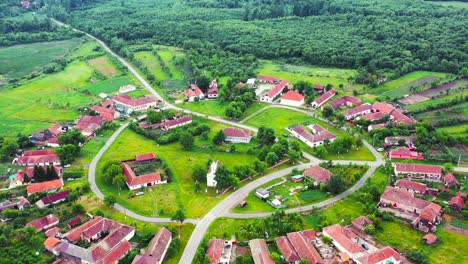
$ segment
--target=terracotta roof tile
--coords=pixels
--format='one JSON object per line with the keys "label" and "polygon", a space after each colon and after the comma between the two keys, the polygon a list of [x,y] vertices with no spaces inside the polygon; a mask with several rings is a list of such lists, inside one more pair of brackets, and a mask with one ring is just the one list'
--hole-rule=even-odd
{"label": "terracotta roof tile", "polygon": [[301,260],[293,247],[287,238],[288,237],[282,236],[280,237],[275,238],[275,240],[281,252],[284,257],[286,262],[293,262]]}
{"label": "terracotta roof tile", "polygon": [[246,138],[251,136],[251,132],[248,130],[241,129],[239,128],[224,128],[223,130],[224,134],[228,137],[239,137]]}
{"label": "terracotta roof tile", "polygon": [[334,225],[323,228],[323,231],[327,233],[335,242],[339,244],[349,252],[353,254],[356,253],[364,251],[364,249],[359,245],[355,242],[352,240],[358,237],[358,236],[352,232],[349,228],[340,226],[338,223]]}
{"label": "terracotta roof tile", "polygon": [[384,263],[388,263],[386,262],[382,262],[388,259],[394,257],[392,258],[396,261],[400,261],[402,259],[401,258],[400,254],[393,249],[389,247],[385,247],[377,251],[364,256],[360,258],[359,259],[362,264],[369,264]]}
{"label": "terracotta roof tile", "polygon": [[422,193],[425,193],[427,189],[426,185],[421,183],[416,182],[407,180],[398,180],[395,185],[395,187],[412,190]]}
{"label": "terracotta roof tile", "polygon": [[249,244],[254,262],[254,263],[259,264],[275,264],[275,263],[270,257],[268,249],[265,240],[261,239],[254,239],[249,241]]}
{"label": "terracotta roof tile", "polygon": [[27,186],[27,191],[28,195],[34,193],[47,191],[59,189],[63,187],[63,183],[62,178],[54,180],[45,182],[37,183],[32,184]]}
{"label": "terracotta roof tile", "polygon": [[319,166],[320,165],[316,165],[308,169],[304,172],[304,176],[310,177],[311,178],[318,182],[320,182],[327,183],[330,179],[333,174],[333,173],[326,169]]}
{"label": "terracotta roof tile", "polygon": [[305,259],[309,261],[309,263],[323,263],[323,260],[318,253],[314,247],[311,243],[310,239],[306,238],[300,231],[298,232],[287,233],[287,237],[293,247],[301,259]]}
{"label": "terracotta roof tile", "polygon": [[401,163],[396,163],[396,171],[398,172],[411,173],[422,173],[441,174],[442,172],[442,167],[437,165],[414,164]]}
{"label": "terracotta roof tile", "polygon": [[295,101],[299,102],[304,100],[304,96],[297,92],[292,90],[290,90],[281,97],[282,100],[288,100]]}

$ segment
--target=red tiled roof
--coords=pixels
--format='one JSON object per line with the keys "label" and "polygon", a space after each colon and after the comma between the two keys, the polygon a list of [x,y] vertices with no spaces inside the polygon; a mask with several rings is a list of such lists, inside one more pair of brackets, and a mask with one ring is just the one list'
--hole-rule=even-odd
{"label": "red tiled roof", "polygon": [[58,163],[60,162],[60,158],[55,154],[51,154],[47,155],[43,155],[27,156],[22,156],[17,159],[17,164],[23,166],[25,166],[31,164],[41,164]]}
{"label": "red tiled roof", "polygon": [[191,122],[192,121],[192,117],[190,116],[185,116],[183,117],[166,121],[160,124],[162,125],[159,126],[170,128],[170,127],[185,123]]}
{"label": "red tiled roof", "polygon": [[69,195],[70,191],[71,190],[65,190],[65,191],[50,195],[43,198],[40,200],[42,201],[44,205],[48,205],[55,202],[59,201],[66,198]]}
{"label": "red tiled roof", "polygon": [[208,94],[214,94],[214,95],[218,94],[218,85],[217,80],[213,80],[210,84],[208,92]]}
{"label": "red tiled roof", "polygon": [[342,105],[344,105],[349,102],[350,103],[355,105],[359,105],[362,104],[362,101],[359,99],[355,97],[351,96],[344,96],[342,97],[341,97],[332,101],[330,104],[333,108],[336,108]]}
{"label": "red tiled roof", "polygon": [[370,120],[370,121],[377,120],[381,118],[386,114],[382,112],[376,112],[374,113],[367,114],[360,116],[359,115],[359,119]]}
{"label": "red tiled roof", "polygon": [[344,112],[343,113],[344,116],[350,116],[356,114],[363,113],[372,109],[371,105],[367,104],[363,104],[365,105],[358,106],[354,108],[347,110]]}
{"label": "red tiled roof", "polygon": [[304,100],[304,96],[297,92],[292,90],[290,90],[281,97],[282,100],[288,100],[295,101],[299,102]]}
{"label": "red tiled roof", "polygon": [[228,137],[237,137],[246,138],[251,136],[251,132],[248,130],[246,130],[238,128],[224,128],[223,130],[224,134]]}
{"label": "red tiled roof", "polygon": [[460,184],[453,174],[454,173],[449,173],[444,176],[444,182],[449,185],[455,185],[459,186]]}
{"label": "red tiled roof", "polygon": [[144,175],[138,176],[137,177],[133,170],[128,164],[122,162],[123,172],[124,176],[126,177],[126,181],[129,186],[133,186],[138,185],[145,184],[158,181],[161,181],[161,176],[159,172]]}
{"label": "red tiled roof", "polygon": [[435,165],[414,164],[400,163],[396,163],[396,171],[399,172],[420,173],[442,174],[442,170],[441,166]]}
{"label": "red tiled roof", "polygon": [[170,243],[172,236],[172,234],[167,228],[163,227],[162,228],[158,230],[158,231],[152,240],[145,255],[146,256],[156,257],[156,260],[161,262],[163,261],[162,257]]}
{"label": "red tiled roof", "polygon": [[287,86],[288,82],[287,80],[283,80],[278,84],[274,86],[271,90],[266,93],[267,96],[271,98],[275,97],[276,96]]}
{"label": "red tiled roof", "polygon": [[103,107],[107,107],[106,108],[114,103],[113,102],[111,99],[109,99],[101,103],[102,108]]}
{"label": "red tiled roof", "polygon": [[73,243],[78,240],[81,236],[82,232],[95,224],[103,219],[100,215],[89,221],[70,231],[64,235],[64,238]]}
{"label": "red tiled roof", "polygon": [[60,228],[58,227],[54,227],[50,229],[45,232],[45,235],[48,237],[55,237],[56,234],[60,232]]}
{"label": "red tiled roof", "polygon": [[24,151],[23,156],[34,156],[51,155],[55,155],[55,154],[54,150],[50,149],[44,149],[42,150]]}
{"label": "red tiled roof", "polygon": [[62,127],[61,124],[55,123],[55,124],[51,126],[48,130],[55,135],[56,135],[56,136],[61,134],[62,133],[61,128]]}
{"label": "red tiled roof", "polygon": [[436,218],[440,213],[442,209],[441,206],[438,205],[434,203],[430,202],[429,205],[424,208],[420,213],[420,218],[421,218],[430,222],[434,222]]}
{"label": "red tiled roof", "polygon": [[412,181],[406,180],[398,180],[395,185],[395,187],[417,191],[421,193],[425,193],[427,188],[425,184],[420,183]]}
{"label": "red tiled roof", "polygon": [[58,224],[59,222],[59,218],[56,216],[52,214],[49,214],[49,215],[36,219],[26,224],[26,226],[31,226],[35,228],[37,230],[35,231],[40,231],[46,227],[52,225]]}
{"label": "red tiled roof", "polygon": [[259,75],[257,79],[258,81],[263,82],[261,81],[272,82],[276,82],[280,80],[276,77],[270,76],[265,76]]}
{"label": "red tiled roof", "polygon": [[332,89],[326,92],[317,99],[316,98],[315,103],[319,106],[331,98],[336,94],[336,91]]}
{"label": "red tiled roof", "polygon": [[395,261],[399,261],[402,259],[401,258],[400,254],[393,249],[389,247],[385,247],[377,251],[364,256],[359,259],[362,264],[376,264],[393,257]]}
{"label": "red tiled roof", "polygon": [[[128,243],[125,239],[130,233],[134,231],[134,228],[130,226],[124,225],[114,222],[117,227],[113,231],[97,244],[90,248],[94,260],[102,260],[98,263],[108,264],[106,263],[112,263],[125,255],[131,247],[130,244],[126,245]],[[105,219],[108,220],[113,221],[109,219]]]}
{"label": "red tiled roof", "polygon": [[364,229],[366,225],[373,224],[375,223],[366,216],[361,216],[357,218],[353,220],[352,219],[352,224],[359,229]]}
{"label": "red tiled roof", "polygon": [[68,223],[68,226],[73,227],[81,222],[81,218],[79,217],[76,218],[72,220]]}
{"label": "red tiled roof", "polygon": [[96,263],[100,264],[103,264],[114,263],[125,256],[131,249],[131,245],[128,241],[124,240],[115,247],[108,252],[107,253],[99,262]]}
{"label": "red tiled roof", "polygon": [[364,251],[364,249],[351,239],[355,239],[358,236],[352,232],[349,228],[340,226],[338,223],[334,225],[323,228],[323,231],[327,233],[331,238],[352,254]]}
{"label": "red tiled roof", "polygon": [[145,96],[137,98],[134,99],[129,96],[126,94],[122,94],[114,97],[113,96],[113,100],[121,104],[130,106],[134,107],[144,105],[151,103],[155,103],[156,102],[155,99],[149,96]]}
{"label": "red tiled roof", "polygon": [[461,197],[457,195],[458,196],[456,196],[452,198],[451,199],[449,203],[449,206],[455,205],[459,207],[458,208],[462,209],[464,206],[464,199]]}
{"label": "red tiled roof", "polygon": [[320,182],[327,183],[330,179],[333,174],[333,173],[326,169],[319,166],[320,165],[316,165],[308,169],[304,172],[304,176],[310,177],[311,178],[318,182]]}
{"label": "red tiled roof", "polygon": [[[310,142],[313,143],[324,141],[326,139],[333,139],[337,137],[333,134],[327,131],[326,132],[322,132],[319,134],[312,134],[305,130],[302,126],[299,125],[295,127],[292,130],[306,139]],[[322,128],[319,126],[315,128]]]}
{"label": "red tiled roof", "polygon": [[58,189],[63,187],[63,183],[62,179],[58,179],[54,180],[45,182],[32,184],[27,186],[27,191],[28,195],[30,194],[52,190]]}
{"label": "red tiled roof", "polygon": [[[33,177],[34,173],[34,167],[27,167],[26,169],[25,167],[24,173],[28,175],[31,179]],[[53,166],[55,170],[57,173],[58,175],[60,172],[60,168],[56,166]],[[41,167],[43,168],[45,172],[46,171],[48,166],[46,165],[45,165],[43,166]]]}
{"label": "red tiled roof", "polygon": [[409,125],[414,123],[414,121],[402,113],[395,109],[395,110],[391,112],[391,116],[393,116],[394,120],[397,123],[401,123],[399,122]]}
{"label": "red tiled roof", "polygon": [[51,249],[57,244],[61,242],[60,240],[54,237],[49,237],[43,242],[43,246],[44,245],[46,249]]}
{"label": "red tiled roof", "polygon": [[242,82],[240,82],[236,84],[237,88],[238,86],[239,88],[244,86],[245,84]]}
{"label": "red tiled roof", "polygon": [[288,237],[283,236],[275,238],[275,240],[281,252],[284,257],[286,262],[292,262],[299,261],[300,259],[295,250],[287,238]]}
{"label": "red tiled roof", "polygon": [[154,160],[156,157],[156,155],[155,154],[151,152],[152,153],[139,154],[135,156],[137,157],[134,159],[138,162]]}
{"label": "red tiled roof", "polygon": [[427,244],[432,244],[437,241],[437,236],[431,233],[428,234],[423,237],[423,240],[425,240]]}
{"label": "red tiled roof", "polygon": [[372,106],[372,107],[374,110],[388,114],[390,114],[394,109],[395,108],[391,105],[385,103],[379,102],[375,102]]}
{"label": "red tiled roof", "polygon": [[313,88],[314,86],[314,89],[321,90],[325,89],[325,86],[323,85],[318,84],[314,84]]}
{"label": "red tiled roof", "polygon": [[316,232],[312,229],[309,229],[301,231],[301,234],[305,237],[311,240],[314,240],[316,237]]}
{"label": "red tiled roof", "polygon": [[94,105],[92,108],[92,110],[100,114],[100,118],[101,117],[106,120],[110,121],[114,120],[115,115],[117,112],[116,110],[103,107]]}
{"label": "red tiled roof", "polygon": [[390,202],[404,205],[420,209],[423,209],[430,204],[426,201],[421,199],[414,198],[412,193],[404,190],[389,186],[387,186],[383,194],[382,194],[381,198]]}
{"label": "red tiled roof", "polygon": [[210,260],[210,263],[218,263],[218,260],[221,258],[223,249],[224,240],[220,239],[212,239],[209,241],[209,245],[206,254]]}
{"label": "red tiled roof", "polygon": [[323,260],[318,253],[314,247],[311,243],[311,241],[307,238],[300,232],[293,232],[291,233],[287,233],[287,237],[293,247],[301,259],[305,259],[309,261],[309,263],[321,263],[324,261]]}
{"label": "red tiled roof", "polygon": [[263,264],[275,264],[275,263],[270,257],[268,249],[265,240],[261,239],[254,239],[249,241],[249,244],[254,262],[254,263]]}

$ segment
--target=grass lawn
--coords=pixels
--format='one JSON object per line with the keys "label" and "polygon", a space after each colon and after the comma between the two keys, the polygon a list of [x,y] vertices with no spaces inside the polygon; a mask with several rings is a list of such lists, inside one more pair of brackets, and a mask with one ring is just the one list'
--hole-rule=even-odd
{"label": "grass lawn", "polygon": [[126,76],[118,76],[120,77],[111,78],[106,80],[100,81],[94,84],[90,83],[80,88],[81,91],[85,91],[85,90],[89,91],[92,95],[98,95],[101,93],[111,94],[118,91],[120,87],[126,85],[131,84],[135,84],[134,80],[133,80]]}
{"label": "grass lawn", "polygon": [[80,44],[80,39],[69,39],[71,40],[56,41],[17,45],[13,46],[0,48],[0,75],[4,75],[9,79],[22,77],[35,71],[55,59],[64,56]]}
{"label": "grass lawn", "polygon": [[440,127],[436,129],[439,131],[447,132],[453,136],[458,136],[467,135],[468,133],[468,124],[459,124],[457,125],[444,127]]}
{"label": "grass lawn", "polygon": [[127,95],[128,95],[132,98],[136,98],[144,96],[149,94],[149,92],[145,89],[137,89],[137,90],[127,93]]}
{"label": "grass lawn", "polygon": [[424,109],[428,106],[431,105],[435,105],[450,101],[455,98],[459,96],[466,96],[468,95],[468,91],[466,90],[460,93],[450,94],[450,95],[439,98],[429,100],[406,106],[405,107],[408,111],[412,111]]}
{"label": "grass lawn", "polygon": [[75,87],[83,86],[91,76],[92,68],[83,62],[75,61],[67,66],[64,71],[41,78],[30,81],[16,88],[5,90],[0,93],[0,135],[13,134],[20,132],[24,134],[28,134],[38,129],[49,126],[51,122],[73,120],[78,117],[78,112],[74,109],[98,101],[98,98],[85,95],[76,91]]}
{"label": "grass lawn", "polygon": [[142,62],[143,66],[147,67],[151,74],[152,74],[159,80],[165,80],[170,79],[170,78],[163,70],[161,65],[155,56],[149,51],[142,51],[134,53],[136,59],[140,60]]}
{"label": "grass lawn", "polygon": [[[126,187],[122,188],[121,195],[117,196],[118,203],[122,204],[128,209],[144,215],[155,215],[171,217],[180,203],[185,207],[187,217],[200,217],[207,213],[211,208],[229,194],[217,196],[212,188],[207,192],[195,193],[191,176],[192,170],[196,164],[205,165],[209,159],[215,160],[219,160],[229,168],[233,169],[233,166],[247,164],[251,163],[254,159],[251,155],[244,154],[239,148],[236,153],[218,152],[213,151],[209,148],[203,149],[202,145],[212,145],[211,141],[204,141],[198,137],[196,139],[196,145],[193,151],[184,151],[179,143],[158,146],[154,141],[145,138],[126,128],[116,140],[106,153],[103,156],[97,167],[97,183],[102,192],[106,194],[118,194],[117,187],[105,183],[100,172],[106,160],[119,160],[132,159],[137,154],[149,152],[153,152],[163,160],[167,162],[174,175],[170,183],[143,190],[145,194],[141,196],[128,199],[129,194],[135,192],[130,192]],[[199,123],[205,122],[211,126],[210,139],[220,129],[227,126],[221,124],[208,121],[199,121]],[[251,143],[252,146],[258,143]]]}
{"label": "grass lawn", "polygon": [[97,42],[90,40],[86,38],[87,41],[80,46],[77,50],[70,55],[70,59],[74,60],[76,59],[83,58],[81,59],[88,58],[93,58],[101,56],[105,54],[104,50],[103,49]]}
{"label": "grass lawn", "polygon": [[[344,94],[351,94],[353,89],[362,90],[362,85],[358,85],[348,82],[348,78],[355,75],[357,71],[348,69],[328,68],[309,66],[303,66],[286,64],[262,59],[263,65],[259,72],[259,75],[275,76],[281,79],[285,79],[294,84],[295,83],[301,80],[308,81],[314,84],[321,84],[323,85],[332,84],[335,90],[336,89]],[[340,89],[338,84],[343,84],[345,88]]]}
{"label": "grass lawn", "polygon": [[[201,100],[203,101],[187,103],[180,104],[177,106],[184,108],[200,113],[212,116],[216,116],[224,118],[227,118],[225,114],[226,110],[228,107],[228,103],[221,103],[217,100]],[[242,118],[247,116],[267,106],[267,103],[259,102],[253,102],[251,106],[247,108]]]}
{"label": "grass lawn", "polygon": [[368,92],[375,95],[381,95],[385,92],[393,90],[397,88],[411,83],[412,82],[422,78],[430,76],[434,76],[444,78],[448,75],[444,73],[435,72],[423,71],[414,71],[394,80],[386,82],[382,85],[376,88],[369,90]]}
{"label": "grass lawn", "polygon": [[108,57],[106,56],[102,56],[89,60],[89,63],[93,65],[96,69],[104,75],[108,77],[111,77],[120,75],[121,73],[112,62],[110,62]]}
{"label": "grass lawn", "polygon": [[184,78],[183,74],[176,66],[174,62],[174,58],[177,56],[181,56],[186,57],[184,56],[186,55],[181,52],[177,52],[174,50],[164,49],[160,49],[162,50],[158,50],[158,54],[164,62],[165,64],[170,70],[173,79],[182,79]]}

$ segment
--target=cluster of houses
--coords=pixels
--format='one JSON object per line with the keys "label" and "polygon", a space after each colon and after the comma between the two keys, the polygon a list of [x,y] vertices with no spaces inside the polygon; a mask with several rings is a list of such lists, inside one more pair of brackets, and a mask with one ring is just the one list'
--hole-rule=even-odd
{"label": "cluster of houses", "polygon": [[[129,241],[135,234],[135,228],[100,216],[95,217],[77,227],[71,228],[81,222],[79,218],[72,220],[67,226],[71,229],[62,235],[61,229],[57,227],[60,221],[57,216],[51,214],[25,224],[35,228],[37,232],[44,231],[47,237],[43,244],[46,250],[52,253],[58,257],[57,263],[84,263],[105,264],[116,263],[125,256],[133,248]],[[151,241],[149,246],[145,253],[137,255],[132,262],[133,264],[154,263],[162,263],[172,239],[172,235],[170,231],[163,227],[156,234]],[[88,248],[78,245],[78,241],[85,241],[91,243]]]}
{"label": "cluster of houses", "polygon": [[[423,199],[426,194],[437,194],[439,190],[428,188],[425,184],[413,181],[415,179],[442,182],[445,187],[449,188],[453,187],[458,188],[460,184],[451,172],[443,177],[442,169],[440,166],[432,165],[416,164],[396,163],[394,166],[395,175],[400,178],[404,177],[409,179],[399,179],[394,186],[387,186],[379,201],[378,207],[382,210],[391,212],[400,217],[410,220],[415,228],[425,232],[435,232],[437,226],[441,220],[442,207],[435,203],[427,201]],[[459,193],[452,198],[448,204],[452,209],[460,211],[464,208],[464,200],[466,195]]]}
{"label": "cluster of houses", "polygon": [[[388,247],[379,248],[368,242],[367,237],[363,232],[366,226],[373,223],[369,218],[362,216],[353,220],[351,225],[347,226],[342,226],[337,224],[323,228],[322,232],[317,233],[313,230],[306,230],[288,233],[284,236],[276,237],[273,242],[268,242],[263,239],[253,239],[248,242],[251,255],[255,264],[275,264],[270,255],[268,244],[275,243],[281,255],[281,259],[286,263],[298,264],[301,260],[305,260],[312,264],[325,263],[346,263],[369,264],[391,263],[397,264],[402,262],[402,257],[395,249]],[[232,263],[231,258],[236,241],[217,239],[215,238],[210,240],[206,254],[211,263]],[[320,238],[324,236],[331,238],[334,249],[322,242]]]}
{"label": "cluster of houses", "polygon": [[161,184],[167,183],[167,180],[163,180],[160,172],[158,171],[142,175],[137,175],[135,172],[135,168],[138,166],[154,162],[159,162],[154,153],[146,153],[142,154],[136,155],[135,159],[131,160],[122,161],[122,165],[123,175],[125,176],[126,182],[127,187],[131,190],[139,189],[140,188],[149,187]]}
{"label": "cluster of houses", "polygon": [[[424,160],[424,156],[420,153],[418,153],[414,143],[416,141],[416,137],[412,136],[398,136],[396,137],[386,137],[384,143],[384,147],[386,151],[387,156],[391,159],[405,159],[420,160]],[[405,146],[399,146],[403,142]]]}
{"label": "cluster of houses", "polygon": [[329,143],[334,141],[336,138],[336,136],[321,126],[317,124],[310,124],[305,127],[302,125],[297,125],[291,128],[286,128],[290,133],[303,142],[307,145],[313,148],[324,144],[328,141]]}

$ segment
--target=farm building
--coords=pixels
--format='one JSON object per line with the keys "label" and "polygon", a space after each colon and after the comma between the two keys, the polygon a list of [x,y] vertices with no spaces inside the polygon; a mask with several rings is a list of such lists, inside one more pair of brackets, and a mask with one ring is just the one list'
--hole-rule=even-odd
{"label": "farm building", "polygon": [[58,141],[58,137],[63,133],[67,132],[69,127],[63,126],[61,124],[55,123],[57,124],[53,124],[49,129],[39,131],[34,133],[29,137],[32,143],[33,143],[37,146],[42,146],[59,147]]}
{"label": "farm building", "polygon": [[126,179],[126,183],[129,189],[133,190],[144,187],[150,187],[156,185],[162,184],[168,182],[164,180],[162,180],[160,172],[156,172],[138,176],[136,174],[131,166],[125,162],[122,163],[123,173]]}
{"label": "farm building", "polygon": [[318,185],[320,183],[328,183],[328,182],[333,174],[333,173],[326,169],[318,165],[316,165],[308,169],[304,172],[304,176],[311,178],[315,181],[314,184],[314,185]]}
{"label": "farm building", "polygon": [[30,205],[30,202],[25,197],[21,196],[20,197],[12,198],[3,202],[0,202],[0,212],[1,212],[6,209],[19,210],[23,210],[25,207]]}
{"label": "farm building", "polygon": [[37,150],[33,151],[25,151],[22,156],[14,159],[13,158],[12,165],[21,166],[33,166],[37,165],[40,166],[45,166],[51,164],[56,165],[60,165],[60,159],[53,150]]}
{"label": "farm building", "polygon": [[49,181],[38,183],[31,184],[26,187],[28,195],[28,196],[35,193],[44,192],[52,192],[62,188],[63,186],[63,181],[60,177],[60,179],[57,179]]}
{"label": "farm building", "polygon": [[386,137],[384,140],[384,146],[395,146],[400,144],[400,142],[404,142],[405,145],[409,147],[413,147],[414,149],[414,142],[416,141],[416,137],[412,136],[398,136],[394,137]]}
{"label": "farm building", "polygon": [[437,165],[412,164],[400,163],[396,163],[394,166],[395,175],[398,176],[404,176],[406,175],[411,177],[422,178],[426,178],[430,179],[441,180],[442,174],[442,167]]}
{"label": "farm building", "polygon": [[172,234],[166,227],[162,227],[156,234],[151,241],[145,254],[143,255],[138,255],[133,259],[132,264],[145,264],[150,263],[159,264],[163,263],[164,258],[171,243],[172,239]]}
{"label": "farm building", "polygon": [[385,128],[386,126],[386,124],[382,123],[380,124],[373,124],[368,126],[368,132],[369,132],[375,129]]}
{"label": "farm building", "polygon": [[400,254],[392,248],[387,246],[375,252],[368,254],[365,255],[359,258],[357,263],[366,264],[379,264],[388,263],[397,264],[402,263],[402,259]]}
{"label": "farm building", "polygon": [[391,159],[405,159],[420,160],[424,160],[424,156],[415,151],[410,150],[410,148],[406,147],[398,147],[396,148],[391,150],[387,152],[387,156]]}
{"label": "farm building", "polygon": [[338,224],[337,224],[323,228],[323,235],[331,238],[333,244],[339,251],[344,252],[354,260],[364,255],[365,254],[364,249],[359,243],[359,236],[354,233],[351,229],[347,227],[343,227]]}
{"label": "farm building", "polygon": [[260,188],[256,190],[255,195],[260,198],[265,199],[269,197],[270,193],[267,189],[263,188]]}
{"label": "farm building", "polygon": [[54,226],[59,224],[59,218],[56,216],[52,214],[49,214],[49,215],[36,219],[26,224],[26,226],[30,226],[35,228],[37,233],[38,232],[48,229]]}
{"label": "farm building", "polygon": [[323,94],[324,91],[326,87],[324,85],[318,84],[314,84],[313,86],[314,90],[320,92],[318,93]]}
{"label": "farm building", "polygon": [[364,104],[345,111],[343,113],[345,120],[350,120],[363,115],[370,114],[372,109],[370,104]]}
{"label": "farm building", "polygon": [[317,108],[321,106],[330,99],[336,94],[336,91],[332,89],[323,94],[318,98],[311,103],[312,107]]}
{"label": "farm building", "polygon": [[261,83],[265,83],[274,84],[279,82],[280,81],[279,78],[271,76],[264,76],[260,75],[257,77],[257,81]]}
{"label": "farm building", "polygon": [[356,119],[361,119],[365,120],[372,121],[378,120],[384,117],[385,115],[384,113],[380,112],[374,112],[376,113],[371,113],[362,115],[357,117]]}
{"label": "farm building", "polygon": [[164,130],[169,130],[186,125],[191,123],[192,121],[192,117],[190,116],[185,116],[178,118],[164,121],[161,123],[160,123],[159,127]]}
{"label": "farm building", "polygon": [[48,206],[52,204],[56,204],[66,200],[70,192],[69,190],[66,190],[61,192],[44,197],[35,203],[38,208],[42,208]]}
{"label": "farm building", "polygon": [[288,81],[286,80],[284,80],[274,86],[273,88],[261,97],[261,101],[272,102],[278,97],[287,86],[288,85]]}
{"label": "farm building", "polygon": [[308,232],[306,231],[300,231],[296,232],[287,233],[286,236],[287,239],[297,255],[300,259],[304,259],[311,263],[322,263],[323,260],[313,245],[312,240],[316,239],[314,234],[313,237],[307,236]]}
{"label": "farm building", "polygon": [[333,100],[330,104],[335,110],[344,107],[351,107],[360,106],[362,103],[363,102],[359,99],[355,97],[351,96],[344,96],[337,99]]}
{"label": "farm building", "polygon": [[292,90],[290,90],[281,97],[280,102],[281,104],[286,105],[298,107],[304,105],[304,99],[305,97],[299,93]]}
{"label": "farm building", "polygon": [[460,211],[462,211],[462,210],[464,206],[464,199],[458,195],[451,198],[451,199],[448,205],[453,209]]}
{"label": "farm building", "polygon": [[361,216],[357,218],[352,220],[352,226],[358,230],[362,231],[363,232],[367,225],[372,225],[375,223],[366,216]]}
{"label": "farm building", "polygon": [[311,147],[316,147],[324,144],[327,139],[330,143],[336,139],[336,136],[317,124],[313,124],[308,126],[312,132],[312,133],[308,132],[304,127],[300,125],[296,126],[290,130],[289,130],[294,136],[302,141],[306,144]]}
{"label": "farm building", "polygon": [[224,127],[223,132],[226,136],[225,140],[226,142],[239,143],[249,143],[252,137],[250,131],[248,130],[237,128],[225,128]]}
{"label": "farm building", "polygon": [[116,96],[112,98],[116,106],[116,107],[121,108],[128,113],[144,111],[155,107],[156,105],[156,100],[150,96],[145,96],[137,98],[134,99],[129,96],[126,94],[122,94]]}
{"label": "farm building", "polygon": [[209,241],[209,245],[207,250],[206,255],[210,260],[210,263],[225,264],[229,264],[230,262],[231,255],[232,249],[232,242],[221,239],[212,239]]}
{"label": "farm building", "polygon": [[449,188],[452,187],[459,188],[461,186],[459,182],[453,174],[454,173],[447,173],[443,178],[444,185]]}
{"label": "farm building", "polygon": [[96,105],[92,107],[92,110],[99,114],[99,116],[103,119],[107,121],[112,121],[120,117],[120,113],[117,111],[113,109],[105,108],[107,107],[97,106]]}
{"label": "farm building", "polygon": [[84,115],[86,116],[81,116],[76,122],[76,129],[77,129],[88,139],[94,136],[95,135],[95,131],[101,127],[101,126],[105,121],[102,117],[98,116],[90,116]]}
{"label": "farm building", "polygon": [[427,186],[424,184],[412,181],[406,180],[397,180],[395,187],[400,189],[414,193],[421,194],[425,194],[427,189]]}

